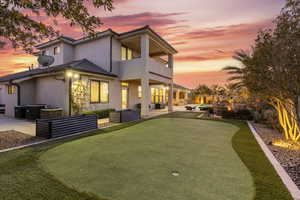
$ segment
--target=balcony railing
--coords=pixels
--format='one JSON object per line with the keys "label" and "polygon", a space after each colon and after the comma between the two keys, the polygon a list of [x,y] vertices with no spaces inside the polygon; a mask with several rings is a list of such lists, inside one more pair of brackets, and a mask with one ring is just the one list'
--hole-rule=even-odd
{"label": "balcony railing", "polygon": [[[121,79],[126,80],[139,79],[143,77],[145,72],[143,68],[144,64],[143,62],[144,62],[142,58],[137,58],[130,60],[120,61],[120,73]],[[152,73],[166,77],[172,78],[172,73],[171,69],[166,66],[166,64],[157,61],[151,58],[149,60],[148,72]]]}

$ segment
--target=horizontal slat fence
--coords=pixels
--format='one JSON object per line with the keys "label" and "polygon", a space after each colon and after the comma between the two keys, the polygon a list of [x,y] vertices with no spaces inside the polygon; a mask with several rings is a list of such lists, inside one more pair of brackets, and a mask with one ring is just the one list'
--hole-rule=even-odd
{"label": "horizontal slat fence", "polygon": [[40,137],[51,138],[55,138],[82,132],[98,129],[98,119],[96,115],[81,115],[79,116],[74,116],[61,118],[51,119],[45,119],[37,120],[36,123],[36,136]]}

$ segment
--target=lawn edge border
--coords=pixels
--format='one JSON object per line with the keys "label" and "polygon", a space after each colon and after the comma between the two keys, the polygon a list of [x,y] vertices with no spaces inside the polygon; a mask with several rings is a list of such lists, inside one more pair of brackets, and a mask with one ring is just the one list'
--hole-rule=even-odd
{"label": "lawn edge border", "polygon": [[257,142],[260,146],[265,155],[268,159],[274,168],[284,184],[287,188],[288,190],[291,194],[294,200],[300,200],[300,191],[296,185],[290,177],[285,170],[277,160],[264,142],[256,131],[255,129],[249,121],[247,121],[248,127],[250,128],[251,132],[254,136]]}
{"label": "lawn edge border", "polygon": [[0,150],[0,153],[8,152],[10,151],[22,149],[24,148],[33,146],[41,144],[50,142],[55,141],[66,138],[74,136],[76,136],[91,132],[91,131],[95,131],[100,130],[102,129],[93,129],[95,130],[83,131],[85,132],[80,132],[73,134],[59,137],[55,138],[47,139],[37,142],[29,143],[31,144],[22,145],[18,146],[5,149]]}

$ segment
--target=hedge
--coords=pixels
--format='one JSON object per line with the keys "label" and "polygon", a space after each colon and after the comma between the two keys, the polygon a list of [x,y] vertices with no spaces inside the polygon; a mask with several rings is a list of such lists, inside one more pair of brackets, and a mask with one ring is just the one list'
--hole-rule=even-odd
{"label": "hedge", "polygon": [[109,113],[115,111],[115,109],[102,109],[104,110],[101,110],[87,111],[82,114],[88,115],[92,115],[96,114],[98,117],[98,119],[108,118],[109,117]]}

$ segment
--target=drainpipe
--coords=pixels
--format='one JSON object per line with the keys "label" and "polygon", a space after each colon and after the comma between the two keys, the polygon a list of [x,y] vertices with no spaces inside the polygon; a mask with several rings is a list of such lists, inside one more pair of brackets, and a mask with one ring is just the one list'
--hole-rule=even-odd
{"label": "drainpipe", "polygon": [[72,79],[73,78],[69,77],[69,116],[73,115],[72,114]]}

